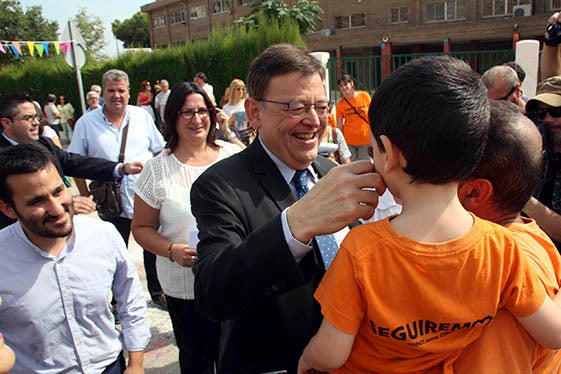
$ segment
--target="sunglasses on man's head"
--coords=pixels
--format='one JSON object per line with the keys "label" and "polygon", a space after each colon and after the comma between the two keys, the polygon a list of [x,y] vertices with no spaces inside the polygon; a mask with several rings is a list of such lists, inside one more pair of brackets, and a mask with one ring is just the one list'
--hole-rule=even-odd
{"label": "sunglasses on man's head", "polygon": [[538,118],[541,120],[545,119],[548,113],[551,117],[556,118],[557,118],[561,117],[561,107],[549,107],[551,108],[539,109],[538,109],[528,112],[528,116],[534,118]]}

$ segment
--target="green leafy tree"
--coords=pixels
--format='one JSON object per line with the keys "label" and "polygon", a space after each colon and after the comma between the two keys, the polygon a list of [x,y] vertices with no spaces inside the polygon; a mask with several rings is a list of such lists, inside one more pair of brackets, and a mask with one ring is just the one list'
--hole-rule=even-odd
{"label": "green leafy tree", "polygon": [[[59,27],[57,21],[50,21],[44,18],[42,14],[42,6],[33,6],[29,7],[24,11],[19,1],[13,0],[0,1],[0,40],[9,41],[25,41],[48,40],[58,40],[57,32]],[[0,53],[0,66],[18,60],[9,52],[5,54]]]}
{"label": "green leafy tree", "polygon": [[81,7],[72,20],[80,32],[86,44],[86,55],[94,60],[101,60],[106,57],[103,52],[103,50],[106,44],[104,37],[104,26],[102,21],[99,17],[88,14],[86,7]]}
{"label": "green leafy tree", "polygon": [[290,19],[294,21],[298,24],[301,33],[307,33],[315,31],[317,22],[321,19],[320,15],[324,12],[317,2],[312,0],[299,0],[295,5],[291,6],[287,5],[283,0],[254,0],[252,3],[252,14],[245,17],[241,17],[235,21],[235,24],[244,26],[249,29],[258,27],[258,16],[262,14],[268,21],[273,20],[277,20],[281,22],[286,19]]}
{"label": "green leafy tree", "polygon": [[125,48],[129,48],[134,47],[138,48],[143,47],[150,47],[149,25],[147,13],[137,12],[130,18],[123,20],[125,21],[117,20],[112,21],[112,32],[117,39],[122,41]]}

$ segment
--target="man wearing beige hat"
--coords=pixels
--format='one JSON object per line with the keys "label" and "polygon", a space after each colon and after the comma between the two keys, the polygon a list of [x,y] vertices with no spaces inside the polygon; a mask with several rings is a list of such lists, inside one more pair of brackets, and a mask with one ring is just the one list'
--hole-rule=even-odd
{"label": "man wearing beige hat", "polygon": [[526,106],[526,112],[534,121],[542,124],[541,128],[544,139],[544,167],[543,182],[533,198],[527,203],[523,210],[528,215],[536,220],[539,225],[556,243],[557,247],[561,251],[561,203],[561,76],[553,76],[542,81],[538,86],[536,96],[529,100]]}

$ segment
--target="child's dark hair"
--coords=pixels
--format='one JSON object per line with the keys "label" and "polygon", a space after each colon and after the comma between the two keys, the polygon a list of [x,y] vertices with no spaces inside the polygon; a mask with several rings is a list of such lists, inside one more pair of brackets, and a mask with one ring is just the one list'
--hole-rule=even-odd
{"label": "child's dark hair", "polygon": [[413,182],[440,184],[462,180],[469,176],[479,161],[485,146],[489,124],[489,104],[486,94],[486,89],[479,77],[465,62],[446,56],[432,56],[415,60],[400,67],[383,81],[374,94],[369,110],[369,120],[373,136],[381,152],[385,151],[380,139],[381,134],[387,136],[402,152],[407,162],[404,171],[411,176]]}

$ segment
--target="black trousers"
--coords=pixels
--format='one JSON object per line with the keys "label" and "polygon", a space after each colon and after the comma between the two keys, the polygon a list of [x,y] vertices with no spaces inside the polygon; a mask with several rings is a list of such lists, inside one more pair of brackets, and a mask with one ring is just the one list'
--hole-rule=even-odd
{"label": "black trousers", "polygon": [[194,300],[187,300],[175,298],[166,295],[168,310],[171,320],[174,333],[179,351],[179,361],[182,374],[213,374],[215,366],[218,360],[218,355],[220,331],[220,323],[209,320],[197,313],[195,307]]}
{"label": "black trousers", "polygon": [[[157,277],[156,262],[156,256],[149,251],[143,250],[143,254],[144,266],[146,274],[147,286],[152,299],[154,299],[163,293],[161,286]],[[114,225],[122,237],[127,247],[130,235],[131,227],[131,219],[120,217],[112,220],[107,220]]]}

